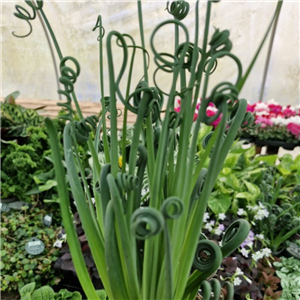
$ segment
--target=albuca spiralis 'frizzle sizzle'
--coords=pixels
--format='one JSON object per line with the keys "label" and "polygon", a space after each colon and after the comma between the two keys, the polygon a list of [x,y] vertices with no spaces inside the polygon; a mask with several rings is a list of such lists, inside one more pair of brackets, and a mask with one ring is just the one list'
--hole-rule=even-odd
{"label": "albuca spiralis 'frizzle sizzle'", "polygon": [[[56,48],[60,61],[60,82],[64,88],[57,91],[68,100],[59,104],[67,108],[69,121],[64,130],[64,153],[70,185],[94,260],[110,300],[194,299],[200,288],[204,299],[233,299],[233,289],[229,283],[221,284],[217,279],[210,279],[221,263],[223,257],[234,251],[248,235],[250,225],[244,220],[239,220],[231,224],[224,235],[221,246],[200,236],[207,201],[223,163],[241,125],[249,120],[244,99],[238,100],[239,89],[237,85],[242,77],[242,66],[237,57],[230,52],[232,45],[229,39],[229,31],[215,30],[209,42],[209,25],[212,6],[219,1],[208,1],[202,47],[199,46],[199,2],[195,3],[195,36],[190,38],[188,30],[181,20],[188,15],[190,4],[184,1],[168,2],[167,11],[172,17],[156,26],[150,38],[151,50],[157,69],[150,78],[149,70],[150,50],[145,48],[141,0],[137,2],[141,45],[137,44],[132,36],[115,31],[105,34],[100,15],[93,30],[98,32],[102,113],[100,120],[94,117],[83,118],[74,89],[75,82],[80,73],[79,63],[73,57],[63,56],[43,9],[43,1],[26,1],[32,13],[17,4],[15,16],[29,23],[37,13],[41,15]],[[67,188],[57,134],[50,119],[46,119],[55,166],[62,216],[73,260],[79,280],[88,299],[98,299],[86,268],[73,225]],[[216,69],[218,60],[227,56],[238,69],[236,83],[222,82],[214,87],[208,96],[209,75]],[[87,142],[93,161],[93,185],[91,190],[88,185],[77,150],[77,142]],[[175,43],[169,53],[160,53],[154,42],[159,29],[170,24],[174,27]],[[221,115],[221,120],[215,131],[205,141],[205,151],[196,163],[195,159],[198,134],[202,124],[210,124]],[[142,52],[144,74],[134,91],[130,89],[136,51]],[[163,90],[157,85],[156,72],[167,72],[172,78],[169,91]],[[118,98],[124,105],[124,120],[121,140],[118,140],[117,119],[119,114],[116,105]],[[109,91],[104,90],[103,41],[105,35],[109,80]],[[126,140],[128,110],[137,115],[130,144]],[[115,75],[113,54],[115,47],[121,47],[123,55],[122,65],[116,69],[120,71]],[[214,117],[207,116],[206,110],[210,101],[219,109]],[[200,97],[208,101],[202,101],[197,120],[192,124],[197,101]],[[121,91],[119,83],[128,71],[126,91]],[[181,97],[181,112],[174,111],[175,97]],[[76,122],[73,118],[72,100],[81,120]],[[100,164],[98,157],[99,150],[104,152],[106,164]],[[146,175],[149,192],[144,196],[143,183]],[[110,121],[109,136],[105,121],[108,114]],[[94,141],[89,133],[94,128],[96,133]],[[183,33],[183,43],[179,43],[179,32]],[[208,158],[209,162],[208,170],[203,167]],[[153,86],[148,85],[151,78]],[[91,203],[94,196],[95,204]]]}

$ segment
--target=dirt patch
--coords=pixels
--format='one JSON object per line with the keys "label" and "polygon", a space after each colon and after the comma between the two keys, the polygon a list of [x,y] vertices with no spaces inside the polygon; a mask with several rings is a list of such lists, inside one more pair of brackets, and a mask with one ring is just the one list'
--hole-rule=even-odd
{"label": "dirt patch", "polygon": [[16,292],[17,293],[1,292],[1,300],[18,300],[20,299],[20,295]]}

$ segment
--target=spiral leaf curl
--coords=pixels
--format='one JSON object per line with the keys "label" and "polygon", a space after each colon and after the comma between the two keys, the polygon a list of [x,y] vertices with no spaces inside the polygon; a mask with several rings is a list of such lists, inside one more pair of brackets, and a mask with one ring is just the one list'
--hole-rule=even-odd
{"label": "spiral leaf curl", "polygon": [[116,178],[116,182],[119,189],[120,193],[127,192],[134,189],[138,186],[138,178],[132,175],[125,173],[118,172]]}
{"label": "spiral leaf curl", "polygon": [[[74,88],[74,84],[76,80],[80,73],[80,66],[78,62],[75,58],[68,56],[62,59],[60,63],[60,67],[61,77],[59,78],[60,84],[61,82],[64,86],[64,90],[58,90],[58,93],[65,96],[67,99],[67,101],[63,103],[57,103],[58,106],[61,106],[66,108],[68,112],[69,113],[65,116],[60,117],[63,118],[70,120],[73,118],[73,110],[71,104],[72,99],[70,94],[73,93]],[[75,66],[75,71],[71,68],[67,66],[66,67],[66,62],[69,61],[69,60],[73,62]]]}
{"label": "spiral leaf curl", "polygon": [[[246,112],[242,123],[241,126],[241,128],[245,128],[246,127],[250,129],[254,129],[259,127],[259,124],[255,125],[255,119],[254,115],[250,112],[248,112],[250,111]],[[239,105],[239,102],[235,102],[232,107],[227,124],[230,126],[234,118]]]}
{"label": "spiral leaf curl", "polygon": [[[199,52],[201,53],[201,50],[198,46],[198,51],[194,52],[194,47],[196,46],[192,43],[189,43],[188,49],[187,50],[184,54],[185,60],[184,58],[184,62],[182,66],[183,69],[190,69],[192,65],[193,61],[193,56],[195,52],[197,56],[196,62],[198,60]],[[175,55],[177,57],[177,61],[179,61],[185,46],[185,43],[183,43],[179,45],[176,50]]]}
{"label": "spiral leaf curl", "polygon": [[175,111],[171,111],[169,115],[168,126],[171,129],[175,129],[175,127],[179,127],[181,123],[182,119],[182,117],[179,113]]}
{"label": "spiral leaf curl", "polygon": [[[154,123],[160,119],[160,114],[163,104],[164,97],[162,93],[156,88],[148,87],[148,84],[144,81],[140,81],[134,92],[128,97],[128,101],[121,100],[127,109],[135,114],[142,113],[144,119],[150,115],[150,111],[152,114],[152,122]],[[132,104],[130,103],[132,98]]]}
{"label": "spiral leaf curl", "polygon": [[240,246],[247,237],[250,231],[250,227],[249,223],[245,220],[244,219],[240,219],[235,221],[227,228],[227,229],[224,234],[222,240],[222,245],[221,249],[223,256],[224,257],[225,257],[231,254],[236,248]]}
{"label": "spiral leaf curl", "polygon": [[131,217],[131,229],[133,234],[137,239],[144,240],[160,233],[163,229],[165,225],[165,221],[163,216],[161,212],[156,209],[151,207],[145,208],[139,208],[135,210]]}
{"label": "spiral leaf curl", "polygon": [[202,281],[200,287],[201,297],[202,295],[202,300],[210,300],[211,295],[212,291],[211,286],[209,282],[205,280],[206,281]]}
{"label": "spiral leaf curl", "polygon": [[214,278],[209,281],[211,285],[212,288],[211,297],[210,299],[213,300],[219,300],[221,293],[221,285],[219,281],[216,279]]}
{"label": "spiral leaf curl", "polygon": [[219,246],[217,245],[213,242],[209,240],[199,240],[195,254],[194,258],[193,267],[202,272],[208,271],[212,274],[220,265],[222,260],[222,254]]}
{"label": "spiral leaf curl", "polygon": [[[166,66],[172,69],[177,66],[178,66],[179,61],[176,56],[172,55],[168,53],[158,53],[154,45],[154,40],[155,36],[160,28],[168,24],[172,24],[180,26],[183,30],[185,34],[185,38],[186,42],[182,44],[188,43],[189,37],[189,35],[187,29],[182,23],[177,20],[168,20],[159,24],[154,30],[151,36],[150,43],[151,48],[153,52],[155,58],[155,62],[158,67],[162,66]],[[165,59],[164,56],[171,57],[172,61]],[[184,51],[179,52],[185,56],[185,53],[181,53]]]}
{"label": "spiral leaf curl", "polygon": [[[232,48],[232,43],[229,39],[229,34],[230,34],[228,30],[225,30],[220,32],[219,29],[216,29],[212,37],[210,43],[209,41],[211,55],[212,54],[214,54],[218,52],[225,51],[230,52],[230,51]],[[223,56],[226,55],[225,52]]]}
{"label": "spiral leaf curl", "polygon": [[179,198],[174,196],[166,199],[163,202],[160,210],[165,218],[166,219],[175,219],[179,217],[183,212],[184,207],[183,204],[182,200]]}
{"label": "spiral leaf curl", "polygon": [[225,281],[224,285],[223,285],[221,293],[221,298],[223,295],[223,298],[221,299],[228,300],[232,300],[234,296],[234,288],[232,284],[230,282],[226,281]]}
{"label": "spiral leaf curl", "polygon": [[97,38],[98,41],[103,38],[105,34],[105,30],[103,26],[102,25],[102,18],[100,14],[97,19],[96,23],[93,29],[91,30],[94,31],[98,28],[102,29],[101,30],[101,31],[100,35]]}
{"label": "spiral leaf curl", "polygon": [[97,116],[93,115],[91,116],[89,116],[84,119],[80,121],[75,122],[75,134],[77,142],[81,142],[82,143],[87,141],[89,137],[89,134],[91,131],[96,129],[98,120]]}
{"label": "spiral leaf curl", "polygon": [[27,22],[30,28],[29,33],[26,34],[22,36],[18,35],[16,35],[13,31],[12,33],[15,37],[22,38],[29,36],[32,32],[32,26],[30,22],[36,18],[36,10],[38,10],[42,9],[43,5],[43,1],[37,1],[37,5],[36,5],[31,1],[25,1],[27,5],[28,5],[32,8],[33,12],[33,13],[32,17],[29,12],[23,7],[19,5],[16,5],[15,7],[17,11],[18,12],[13,14],[18,18]]}
{"label": "spiral leaf curl", "polygon": [[[221,249],[217,244],[212,241],[205,239],[199,239],[198,243],[194,257],[193,267],[196,269],[190,277],[189,277],[187,285],[185,289],[185,298],[192,291],[198,289],[200,284],[214,273],[218,268],[221,264],[223,258]],[[208,292],[204,292],[210,296],[210,291]],[[207,284],[204,285],[207,286]]]}
{"label": "spiral leaf curl", "polygon": [[170,9],[169,6],[169,0],[167,3],[167,10],[175,19],[180,20],[184,19],[188,14],[189,12],[190,6],[188,2],[184,1],[173,1],[170,6]]}

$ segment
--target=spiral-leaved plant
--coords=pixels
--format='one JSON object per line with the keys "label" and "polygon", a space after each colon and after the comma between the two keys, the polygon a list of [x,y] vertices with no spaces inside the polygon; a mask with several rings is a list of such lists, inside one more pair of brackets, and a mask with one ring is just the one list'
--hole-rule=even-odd
{"label": "spiral-leaved plant", "polygon": [[[80,73],[79,63],[73,57],[63,56],[43,9],[43,1],[26,1],[32,12],[18,5],[15,15],[29,23],[35,18],[36,10],[41,14],[55,45],[60,61],[60,82],[64,88],[57,91],[68,99],[62,105],[68,109],[68,123],[64,130],[64,156],[70,185],[93,257],[109,299],[151,300],[194,299],[200,288],[203,299],[233,299],[233,290],[229,283],[222,284],[212,277],[220,265],[223,258],[235,250],[249,234],[249,224],[244,220],[235,221],[224,234],[221,246],[202,237],[201,230],[208,199],[220,170],[240,126],[250,119],[246,112],[246,100],[238,99],[239,89],[236,84],[242,79],[242,66],[237,57],[230,52],[232,45],[229,39],[229,31],[215,30],[209,42],[209,25],[212,6],[219,1],[208,1],[202,47],[199,46],[199,1],[195,5],[195,35],[190,38],[188,28],[180,21],[189,13],[189,3],[184,1],[168,2],[167,11],[172,18],[157,25],[150,38],[151,51],[145,48],[141,0],[137,2],[141,44],[137,45],[132,36],[113,30],[106,35],[99,15],[94,30],[98,30],[102,113],[100,121],[93,117],[83,118],[75,93],[74,85]],[[88,299],[98,299],[86,268],[70,213],[69,195],[56,131],[50,118],[46,122],[49,133],[55,166],[62,217],[76,272]],[[238,69],[236,83],[223,82],[215,86],[209,96],[208,87],[210,75],[216,69],[218,60],[227,56]],[[93,161],[93,187],[88,186],[77,149],[78,142],[87,142]],[[159,45],[154,45],[155,37],[161,28],[170,24],[175,27],[175,46],[168,53],[159,51]],[[221,115],[221,120],[214,132],[205,139],[205,152],[195,161],[199,131],[202,124],[210,124]],[[141,51],[143,58],[143,78],[137,83],[134,91],[130,91],[136,51]],[[105,92],[103,80],[103,40],[106,36],[109,90]],[[162,90],[157,83],[157,72],[166,72],[172,77],[170,90]],[[124,119],[121,141],[117,127],[117,98],[124,104]],[[132,138],[129,145],[126,139],[128,110],[136,115]],[[124,56],[117,75],[114,66],[113,47],[121,47]],[[215,116],[209,117],[205,112],[210,101],[219,109]],[[197,101],[200,97],[208,101],[202,101],[195,124],[193,119]],[[148,70],[151,54],[157,68],[152,77]],[[126,76],[124,71],[128,71],[126,92],[120,89],[120,80]],[[176,96],[181,98],[181,112],[173,111]],[[73,121],[72,100],[81,121]],[[99,150],[104,152],[106,164],[101,165],[98,159]],[[146,196],[142,186],[146,175],[148,189]],[[95,140],[88,134],[93,127],[96,131]],[[109,135],[106,126],[107,114],[110,122]],[[179,43],[179,32],[183,33],[183,43]],[[210,162],[207,170],[203,167],[206,160]],[[150,86],[150,77],[154,84]]]}

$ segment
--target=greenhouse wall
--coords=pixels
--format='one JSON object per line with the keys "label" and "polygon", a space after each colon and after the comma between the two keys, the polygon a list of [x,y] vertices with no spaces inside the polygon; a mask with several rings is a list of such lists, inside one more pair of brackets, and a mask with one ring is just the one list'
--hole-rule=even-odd
{"label": "greenhouse wall", "polygon": [[[81,66],[81,72],[76,85],[76,92],[80,101],[97,102],[101,97],[99,85],[99,47],[97,39],[99,32],[93,31],[98,15],[102,16],[103,27],[105,28],[104,45],[104,63],[106,63],[106,41],[107,33],[114,30],[130,34],[139,46],[140,41],[136,1],[44,1],[44,11],[52,26],[64,56],[73,56],[78,60]],[[20,5],[25,8],[31,13],[31,9],[25,2],[7,1],[2,1],[2,97],[16,90],[21,92],[20,98],[51,99],[58,99],[57,86],[53,62],[47,41],[39,17],[32,21],[33,32],[27,38],[18,38],[11,34],[22,35],[29,33],[29,26],[25,21],[15,17],[15,5]],[[266,83],[263,101],[273,99],[282,104],[299,105],[299,1],[284,1],[277,26]],[[233,43],[232,53],[236,55],[241,61],[245,72],[262,39],[274,13],[277,1],[222,1],[213,8],[210,32],[210,37],[216,28],[230,30],[230,37]],[[149,44],[150,37],[153,30],[159,22],[173,17],[167,13],[165,1],[142,1],[146,45],[152,60],[152,55]],[[269,37],[240,95],[251,103],[257,102],[259,98],[263,74],[270,39]],[[210,87],[225,79],[235,82],[236,65],[227,57],[220,64],[217,72],[212,76]],[[174,47],[173,32],[173,26],[169,25],[155,35],[155,46],[158,52],[172,52]],[[194,40],[195,2],[190,0],[191,6],[190,15],[182,21],[190,30],[190,41]],[[141,52],[137,50],[132,87],[133,89],[142,76]],[[172,78],[158,73],[156,80],[161,88],[168,92]],[[200,1],[200,43],[202,42],[203,24],[206,8],[205,1]],[[114,61],[116,73],[122,62],[122,51],[115,45]],[[106,95],[109,87],[107,68],[104,73]],[[151,60],[149,74],[153,74],[155,67]],[[126,87],[123,81],[120,87]]]}

